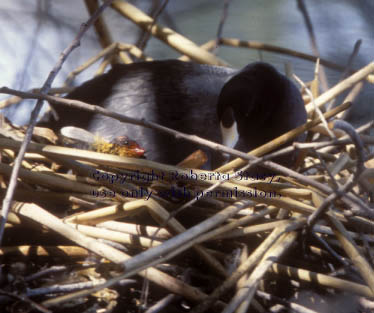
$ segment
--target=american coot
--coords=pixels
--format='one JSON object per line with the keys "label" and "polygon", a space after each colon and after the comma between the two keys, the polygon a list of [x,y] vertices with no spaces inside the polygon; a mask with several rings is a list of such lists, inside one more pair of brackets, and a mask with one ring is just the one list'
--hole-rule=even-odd
{"label": "american coot", "polygon": [[[239,137],[232,133],[223,136],[224,143],[246,152],[276,137],[306,121],[306,113],[300,93],[294,84],[270,65],[261,62],[250,64],[240,71],[229,68],[189,63],[175,60],[166,60],[162,61],[143,62],[126,65],[116,65],[107,73],[86,82],[72,91],[66,98],[74,99],[102,106],[132,117],[143,118],[183,132],[196,135],[217,142],[222,142],[220,129],[238,129]],[[75,126],[87,129],[109,140],[119,136],[126,135],[140,144],[145,150],[148,159],[171,164],[176,164],[198,148],[194,143],[174,139],[170,136],[142,127],[122,123],[107,117],[60,106],[55,107],[60,119],[56,121],[52,121],[47,125],[56,130],[64,126]]]}

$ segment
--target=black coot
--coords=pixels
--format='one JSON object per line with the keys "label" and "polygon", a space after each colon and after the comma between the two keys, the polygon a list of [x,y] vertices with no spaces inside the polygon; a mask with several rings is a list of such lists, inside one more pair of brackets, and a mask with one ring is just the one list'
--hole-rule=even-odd
{"label": "black coot", "polygon": [[[126,65],[116,65],[107,73],[86,82],[72,91],[66,97],[105,107],[132,117],[143,118],[183,132],[196,135],[217,142],[222,142],[220,128],[224,130],[231,127],[236,120],[239,134],[238,143],[234,145],[235,134],[224,135],[224,142],[246,152],[276,137],[306,121],[306,113],[300,93],[294,84],[283,75],[277,72],[272,66],[265,63],[253,63],[238,71],[230,68],[196,64],[172,60],[143,62]],[[176,164],[198,148],[195,144],[180,140],[153,130],[120,122],[104,116],[61,106],[54,106],[60,118],[58,121],[51,121],[48,126],[56,130],[64,126],[75,126],[87,129],[109,140],[119,136],[126,135],[144,148],[148,159],[171,164]]]}

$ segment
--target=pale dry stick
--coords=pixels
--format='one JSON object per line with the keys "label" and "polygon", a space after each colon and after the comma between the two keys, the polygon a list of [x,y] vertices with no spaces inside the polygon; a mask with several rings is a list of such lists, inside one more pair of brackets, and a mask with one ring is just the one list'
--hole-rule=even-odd
{"label": "pale dry stick", "polygon": [[281,298],[265,292],[258,290],[257,289],[256,294],[257,296],[265,300],[272,302],[277,302],[281,304],[286,311],[286,312],[299,313],[321,313],[321,311],[318,311],[312,310],[308,308],[297,303],[288,301]]}
{"label": "pale dry stick", "polygon": [[178,248],[185,250],[189,245],[190,241],[206,232],[227,220],[229,218],[233,216],[242,209],[253,203],[250,201],[241,201],[227,207],[211,217],[181,233],[166,241],[161,245],[157,247],[147,250],[127,261],[123,264],[126,270],[131,270],[149,262],[160,256],[172,251]]}
{"label": "pale dry stick", "polygon": [[357,246],[345,228],[344,225],[339,222],[335,217],[331,215],[328,218],[332,228],[343,249],[344,249],[350,259],[357,268],[361,275],[361,276],[367,284],[371,290],[374,295],[374,270],[367,261],[361,254]]}
{"label": "pale dry stick", "polygon": [[[149,213],[161,226],[160,229],[165,226],[169,229],[171,229],[174,233],[181,234],[185,233],[186,230],[182,224],[181,225],[175,217],[174,219],[174,215],[170,213],[166,210],[158,203],[154,199],[150,199],[146,201],[146,206]],[[204,261],[214,269],[217,273],[223,277],[227,277],[227,272],[218,260],[212,255],[207,251],[207,249],[199,245],[196,245],[192,248],[201,256]]]}
{"label": "pale dry stick", "polygon": [[[317,107],[320,107],[336,97],[343,92],[348,89],[352,87],[359,82],[365,79],[374,72],[374,62],[370,63],[353,74],[325,92],[315,99],[315,103]],[[308,115],[315,109],[312,103],[306,104],[306,108]]]}
{"label": "pale dry stick", "polygon": [[[211,40],[206,43],[200,46],[200,48],[205,49],[203,50],[211,51],[215,48],[217,43],[216,40]],[[185,62],[190,61],[192,59],[185,55],[182,56],[177,59]]]}
{"label": "pale dry stick", "polygon": [[[266,313],[266,311],[264,307],[255,299],[252,299],[252,300],[251,304],[254,310],[260,313]],[[247,245],[243,244],[242,252],[240,258],[240,264],[245,262],[245,260],[249,257],[248,253],[248,249]],[[246,281],[248,278],[248,274],[245,274],[239,279],[236,285],[236,289],[237,291],[244,287],[244,285]]]}
{"label": "pale dry stick", "polygon": [[[247,260],[249,256],[249,253],[247,244],[243,243],[242,246],[242,250],[240,256],[240,262],[239,266]],[[236,285],[236,289],[237,291],[241,289],[244,285],[244,284],[248,277],[248,274],[244,274],[237,282]]]}
{"label": "pale dry stick", "polygon": [[[29,125],[26,131],[25,138],[21,146],[14,164],[8,187],[2,206],[0,225],[0,246],[2,241],[5,225],[10,208],[13,195],[17,185],[17,181],[18,173],[20,169],[23,157],[26,151],[28,145],[31,141],[32,134],[43,104],[43,100],[38,100],[31,114]],[[89,19],[86,23],[82,24],[81,28],[72,43],[62,52],[58,61],[50,73],[41,90],[41,94],[47,94],[51,87],[53,81],[60,70],[64,62],[72,51],[80,45],[80,40],[88,29],[105,9],[109,5],[111,4],[113,0],[106,0],[102,5]]]}
{"label": "pale dry stick", "polygon": [[[131,190],[136,188],[138,186],[125,179],[115,183],[112,179],[114,177],[117,175],[110,172],[106,172],[108,179],[99,179],[102,177],[95,175],[98,173],[97,164],[87,164],[83,162],[76,161],[74,157],[72,159],[69,155],[67,158],[63,157],[49,155],[49,159],[55,162],[75,171],[80,177],[72,175],[72,180],[84,180],[82,181],[88,183],[91,185],[97,185],[104,186],[118,193],[126,192],[127,190]],[[64,174],[54,174],[71,180],[71,176]],[[89,153],[89,150],[84,152]]]}
{"label": "pale dry stick", "polygon": [[9,246],[0,248],[0,256],[5,256],[14,254],[19,255],[26,257],[35,257],[48,256],[53,257],[54,255],[58,255],[62,253],[67,256],[71,258],[77,258],[75,257],[85,258],[89,256],[89,252],[87,249],[76,246],[40,246],[23,245],[19,246]]}
{"label": "pale dry stick", "polygon": [[[310,85],[310,91],[312,94],[312,96],[314,99],[318,97],[320,93],[319,88],[319,75],[320,63],[320,59],[318,58],[315,65],[314,75],[314,79],[312,81]],[[316,118],[315,117],[315,115],[313,115],[312,119]],[[310,95],[311,94],[308,94],[309,98],[311,98]],[[304,88],[306,88],[305,86]]]}
{"label": "pale dry stick", "polygon": [[[138,58],[142,59],[146,61],[151,61],[152,59],[144,54],[140,49],[135,46],[131,44],[127,44],[115,42],[109,46],[104,49],[95,56],[89,59],[83,64],[78,67],[70,73],[65,81],[64,85],[66,86],[70,85],[76,76],[82,72],[102,58],[109,57],[111,54],[123,52],[125,51],[134,56]],[[124,63],[127,63],[128,59],[126,57]]]}
{"label": "pale dry stick", "polygon": [[233,229],[229,232],[227,231],[216,237],[212,238],[212,239],[216,240],[216,239],[220,240],[237,238],[238,237],[249,236],[247,235],[262,233],[266,232],[271,231],[277,227],[288,225],[290,220],[289,219],[285,219],[283,220],[279,220],[248,226],[238,229]]}
{"label": "pale dry stick", "polygon": [[[53,176],[49,174],[46,174],[29,171],[22,168],[19,171],[19,177],[26,181],[35,184],[39,184],[51,188],[57,188],[68,191],[79,191],[83,193],[91,193],[94,189],[97,193],[98,189],[89,185],[81,183],[70,181],[57,176]],[[7,176],[10,176],[12,172],[12,167],[6,164],[0,163],[0,173],[1,173]]]}
{"label": "pale dry stick", "polygon": [[314,112],[318,115],[320,120],[326,131],[329,135],[331,138],[335,138],[335,136],[331,130],[329,128],[326,120],[323,115],[323,114],[319,108],[316,105],[313,94],[312,93],[310,90],[300,78],[295,74],[293,74],[293,78],[303,87],[305,91],[309,96],[313,105],[314,109]]}
{"label": "pale dry stick", "polygon": [[[205,196],[203,196],[199,198],[196,197],[193,199],[187,202],[177,209],[170,214],[168,218],[161,223],[158,230],[157,230],[155,234],[157,235],[158,231],[165,227],[170,219],[173,218],[179,213],[185,209],[189,207],[199,200],[203,198]],[[205,193],[213,191],[217,188],[223,184],[224,180],[221,180],[212,185],[203,191],[203,194],[207,194]],[[246,165],[246,166],[242,168],[242,170],[246,170],[249,166],[250,165]],[[239,175],[235,174],[231,177],[234,178]]]}
{"label": "pale dry stick", "polygon": [[[100,44],[103,49],[109,46],[113,43],[113,39],[111,34],[108,28],[103,16],[99,16],[95,22],[94,25],[95,30],[99,39]],[[99,5],[98,0],[85,0],[84,2],[88,11],[90,15],[94,14],[99,7]]]}
{"label": "pale dry stick", "polygon": [[[269,208],[265,209],[257,214],[248,215],[236,221],[234,221],[210,231],[204,234],[193,240],[192,240],[194,244],[201,243],[212,240],[218,240],[225,237],[225,233],[229,232],[231,230],[235,229],[240,226],[249,224],[254,222],[265,215],[274,213],[279,209],[275,208]],[[281,224],[282,225],[289,223],[290,222],[286,222]],[[274,228],[268,228],[273,229]]]}
{"label": "pale dry stick", "polygon": [[228,290],[233,287],[240,278],[246,273],[253,269],[258,261],[260,261],[263,256],[278,239],[286,232],[291,231],[297,229],[301,227],[305,221],[302,219],[295,222],[291,222],[285,227],[281,228],[275,228],[269,236],[264,240],[262,242],[249,257],[245,262],[241,264],[235,272],[210,294],[207,298],[191,311],[191,313],[200,313],[205,311],[210,308],[213,303],[218,300],[221,295],[227,293]]}
{"label": "pale dry stick", "polygon": [[[317,59],[320,59],[320,63],[330,68],[342,71],[344,70],[344,67],[324,59],[308,54],[290,49],[268,44],[262,42],[256,41],[248,41],[242,40],[235,38],[220,38],[219,44],[228,46],[245,48],[254,49],[272,52],[282,54],[288,55],[299,58],[316,63]],[[211,40],[205,44],[211,44],[211,42],[215,42],[215,40]]]}
{"label": "pale dry stick", "polygon": [[143,29],[150,32],[154,36],[163,41],[172,48],[183,54],[188,56],[196,62],[216,65],[227,65],[227,63],[221,60],[206,50],[202,49],[193,42],[169,28],[154,24],[154,20],[136,7],[127,2],[113,1],[112,7],[122,15],[130,20]]}
{"label": "pale dry stick", "polygon": [[102,75],[106,69],[109,65],[111,60],[107,58],[103,60],[96,71],[94,75],[95,77],[98,76]]}
{"label": "pale dry stick", "polygon": [[111,221],[106,221],[104,222],[100,222],[95,226],[116,231],[123,232],[136,235],[141,235],[149,237],[155,237],[163,240],[171,238],[171,233],[164,228],[159,231],[157,235],[155,234],[159,227],[144,225],[127,223],[123,222]]}
{"label": "pale dry stick", "polygon": [[233,313],[235,309],[237,313],[246,313],[261,280],[273,263],[281,257],[295,241],[297,238],[297,232],[294,231],[289,233],[283,234],[274,244],[265,255],[253,271],[247,280],[242,288],[238,291],[230,302],[226,307],[223,313]]}
{"label": "pale dry stick", "polygon": [[124,51],[126,51],[130,54],[137,58],[142,60],[143,61],[153,61],[153,59],[149,56],[145,54],[144,53],[144,52],[134,45],[132,44],[117,43],[118,48],[119,52]]}
{"label": "pale dry stick", "polygon": [[143,248],[148,248],[160,245],[162,241],[155,239],[151,239],[143,236],[137,235],[132,235],[115,231],[105,229],[92,226],[85,225],[79,224],[68,224],[72,227],[77,230],[81,233],[87,236],[98,239],[103,239],[113,241],[119,243],[126,244],[126,246],[131,246]]}
{"label": "pale dry stick", "polygon": [[291,279],[296,279],[307,282],[313,283],[325,288],[333,288],[337,290],[345,291],[351,293],[374,299],[374,292],[367,286],[357,283],[323,274],[322,274],[307,270],[284,265],[275,262],[270,269],[271,272],[289,277]]}
{"label": "pale dry stick", "polygon": [[91,210],[91,211],[79,213],[67,217],[63,219],[65,223],[75,224],[94,225],[97,223],[101,223],[106,221],[124,217],[138,214],[145,209],[143,200],[136,200],[134,201],[130,201],[126,203],[122,204],[117,204],[110,206]]}
{"label": "pale dry stick", "polygon": [[71,72],[68,75],[65,81],[64,85],[67,86],[71,85],[76,76],[88,68],[95,63],[100,59],[104,57],[106,57],[112,54],[114,54],[117,49],[118,48],[117,43],[113,43],[107,47],[99,52],[96,56],[92,57],[86,61],[86,62],[79,66]]}
{"label": "pale dry stick", "polygon": [[[126,254],[86,236],[81,234],[69,225],[65,224],[53,215],[34,204],[25,204],[12,209],[16,213],[31,219],[48,227],[81,246],[115,263],[120,264],[126,260],[130,260],[132,258]],[[146,272],[145,271],[137,272],[142,276],[146,275],[150,280],[172,292],[179,294],[193,301],[201,301],[206,295],[201,292],[197,289],[190,286],[176,279],[153,268],[148,268]],[[76,293],[75,296],[79,297],[83,295],[88,295],[103,288],[107,287],[117,282],[126,277],[121,276],[111,281],[90,290]],[[44,305],[49,306],[61,304],[61,299],[71,300],[72,298],[68,296],[60,297],[45,302]],[[159,245],[158,249],[163,245]],[[136,272],[132,273],[133,276]]]}
{"label": "pale dry stick", "polygon": [[[65,219],[65,223],[75,223],[71,226],[87,235],[97,238],[101,238],[128,244],[132,243],[131,238],[134,236],[114,231],[102,229],[79,224],[83,222],[92,224],[104,220],[111,218],[137,214],[143,209],[147,209],[152,216],[164,227],[167,226],[177,233],[182,233],[186,230],[178,221],[153,199],[145,200],[142,199],[129,202],[121,206],[116,205],[107,208],[99,209],[69,217]],[[225,270],[219,262],[206,251],[203,247],[196,245],[194,248],[201,257],[218,272],[221,276],[225,277],[227,275]],[[154,237],[151,239],[138,236],[138,244],[147,248],[153,246]],[[155,240],[154,244],[158,245],[162,242]]]}

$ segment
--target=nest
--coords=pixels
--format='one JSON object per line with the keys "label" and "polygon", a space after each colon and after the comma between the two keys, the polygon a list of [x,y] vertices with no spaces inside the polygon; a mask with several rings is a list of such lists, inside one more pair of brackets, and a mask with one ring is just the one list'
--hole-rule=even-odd
{"label": "nest", "polygon": [[[358,84],[373,72],[374,64],[369,65],[319,96],[316,92],[317,77],[310,85],[303,85],[309,116],[308,122],[250,153],[246,159],[237,159],[215,170],[205,171],[198,169],[204,162],[204,155],[199,151],[176,166],[157,163],[147,160],[58,146],[52,131],[36,128],[18,175],[18,184],[5,227],[5,234],[0,252],[6,280],[0,293],[0,302],[15,311],[25,306],[47,312],[49,308],[71,312],[99,310],[106,312],[125,307],[130,312],[141,309],[168,312],[188,311],[193,312],[247,312],[248,307],[257,312],[284,310],[308,312],[340,299],[349,299],[352,310],[369,310],[374,301],[374,222],[374,160],[369,148],[374,144],[374,138],[366,133],[373,124],[368,124],[356,130],[342,122],[330,123],[326,121],[340,116],[349,107],[351,98],[323,114],[317,109],[354,84]],[[0,166],[1,193],[5,196],[16,153],[20,148],[25,131],[15,128],[4,120],[0,142],[1,161]],[[88,62],[87,66],[104,56],[110,61],[114,55],[128,62],[126,52],[140,58],[149,59],[131,45],[115,44]],[[300,157],[293,171],[269,162],[273,156],[299,149]],[[278,176],[252,176],[246,174],[249,167],[259,163],[281,172]],[[307,143],[300,143],[276,152],[271,151],[305,131],[309,133]],[[68,101],[50,96],[32,95],[57,103]],[[342,308],[330,309],[342,312]]]}

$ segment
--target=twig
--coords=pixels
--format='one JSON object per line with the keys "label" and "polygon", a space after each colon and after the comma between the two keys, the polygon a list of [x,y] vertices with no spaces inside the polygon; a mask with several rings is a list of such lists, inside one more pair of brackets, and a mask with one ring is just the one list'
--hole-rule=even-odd
{"label": "twig", "polygon": [[223,313],[230,313],[235,310],[239,313],[246,313],[261,280],[273,263],[283,255],[297,238],[297,232],[293,231],[294,232],[287,233],[283,235],[275,242],[273,247],[267,252],[259,263],[253,271],[245,283],[244,287],[237,292],[230,302],[226,307]]}
{"label": "twig", "polygon": [[163,310],[167,309],[168,305],[175,301],[179,298],[178,296],[173,294],[170,294],[158,301],[144,312],[145,313],[156,313],[163,312]]}
{"label": "twig", "polygon": [[151,16],[153,20],[153,22],[151,26],[150,26],[148,30],[143,30],[143,33],[141,37],[136,45],[141,50],[144,52],[146,46],[149,40],[151,35],[150,31],[155,24],[156,24],[159,17],[166,8],[169,2],[169,0],[164,0],[162,4],[163,5],[161,5],[152,12]]}
{"label": "twig", "polygon": [[288,224],[286,226],[275,228],[269,236],[264,240],[262,242],[243,264],[242,263],[236,271],[209,295],[207,298],[191,311],[191,313],[198,313],[205,312],[222,294],[226,293],[229,289],[235,285],[239,278],[252,269],[253,269],[256,264],[264,255],[270,248],[285,232],[294,230],[298,228],[302,225],[304,221],[298,220]]}
{"label": "twig", "polygon": [[51,285],[51,286],[32,289],[27,289],[26,294],[27,296],[32,297],[50,294],[59,293],[67,293],[86,289],[91,288],[100,284],[101,284],[106,280],[102,279],[97,279],[99,280],[85,282],[81,282],[62,285]]}
{"label": "twig", "polygon": [[[132,258],[126,254],[79,233],[79,232],[70,226],[63,223],[61,220],[34,204],[23,204],[19,209],[14,209],[16,213],[31,219],[48,227],[61,234],[70,240],[71,240],[101,256],[115,263],[120,264],[125,260],[132,260]],[[153,268],[148,267],[146,272],[137,270],[133,273],[129,273],[129,276],[137,273],[142,276],[146,275],[148,279],[165,288],[172,292],[180,294],[189,299],[195,301],[201,300],[205,295],[197,289],[190,286],[184,283],[179,280]],[[88,295],[94,292],[110,286],[127,277],[127,275],[122,275],[110,280],[105,283],[94,288],[88,290],[77,292],[71,295],[54,298],[43,303],[46,307],[60,304],[63,301],[70,301],[71,299],[80,297],[83,295]],[[154,250],[152,249],[146,251],[146,252]]]}
{"label": "twig", "polygon": [[0,294],[2,294],[9,297],[14,298],[27,303],[33,308],[41,312],[46,313],[54,313],[43,306],[35,302],[23,295],[21,295],[14,293],[8,292],[4,290],[0,289]]}
{"label": "twig", "polygon": [[174,49],[200,63],[204,63],[216,65],[227,65],[227,63],[213,55],[213,54],[199,47],[193,42],[169,28],[154,24],[154,20],[136,7],[127,2],[117,1],[113,1],[112,7],[119,12],[119,13],[127,18],[143,29],[150,32],[152,35],[161,40]]}
{"label": "twig", "polygon": [[329,216],[329,221],[337,238],[341,244],[344,250],[350,258],[352,262],[357,268],[361,276],[367,284],[374,294],[374,270],[367,261],[360,253],[355,243],[349,234],[346,230],[343,224],[341,224],[334,216]]}
{"label": "twig", "polygon": [[356,183],[359,177],[364,169],[364,164],[365,158],[364,147],[360,137],[357,133],[356,131],[348,122],[340,120],[338,120],[334,122],[334,128],[340,129],[347,133],[353,142],[355,146],[356,151],[357,159],[356,171],[354,175],[354,182],[352,183]]}
{"label": "twig", "polygon": [[[96,20],[94,24],[94,27],[96,32],[99,39],[100,44],[103,49],[108,47],[109,46],[113,43],[113,40],[109,30],[103,16],[99,16]],[[84,2],[90,15],[93,15],[99,8],[99,4],[98,0],[85,0]]]}
{"label": "twig", "polygon": [[[26,131],[25,138],[22,144],[14,164],[6,195],[3,201],[0,224],[0,246],[2,241],[5,225],[9,211],[14,192],[17,185],[17,181],[18,173],[20,169],[22,161],[28,145],[31,140],[32,134],[42,107],[44,101],[38,100],[31,114],[29,125]],[[113,0],[106,0],[102,6],[92,15],[86,23],[82,24],[81,28],[77,35],[71,44],[62,52],[58,61],[50,73],[41,90],[41,94],[47,94],[51,87],[53,81],[60,70],[64,62],[73,50],[80,45],[80,40],[85,33],[98,17]]]}
{"label": "twig", "polygon": [[336,252],[334,250],[323,238],[319,236],[313,231],[312,230],[312,234],[315,239],[320,242],[329,253],[337,260],[345,266],[349,266],[350,264],[341,256]]}
{"label": "twig", "polygon": [[315,102],[314,96],[310,90],[304,83],[297,75],[293,74],[294,79],[302,86],[311,99],[311,103],[313,104],[314,110],[314,111],[319,117],[323,126],[324,126],[327,132],[331,138],[335,138],[335,136],[331,131],[328,126],[326,121],[321,111],[317,106]]}
{"label": "twig", "polygon": [[271,270],[274,273],[281,274],[287,276],[291,279],[296,279],[312,283],[317,283],[318,285],[339,290],[351,292],[365,297],[374,298],[374,294],[369,287],[364,285],[348,281],[343,279],[332,277],[328,275],[302,269],[277,263],[272,265]]}
{"label": "twig", "polygon": [[[3,109],[7,107],[18,103],[22,101],[23,99],[22,97],[14,96],[0,101],[0,109]],[[73,88],[65,87],[61,87],[57,88],[51,88],[48,93],[49,94],[56,94],[67,93],[73,90],[71,89]],[[31,89],[27,92],[34,93],[40,93],[41,88],[34,88],[32,89]]]}
{"label": "twig", "polygon": [[[273,45],[272,45],[257,41],[248,41],[242,40],[235,38],[221,38],[219,44],[228,46],[245,48],[254,49],[272,52],[282,54],[288,55],[299,58],[316,63],[317,59],[320,59],[320,63],[330,68],[342,71],[344,70],[344,67],[324,59],[308,54],[293,50]],[[214,41],[216,40],[211,40]]]}
{"label": "twig", "polygon": [[[312,49],[313,52],[315,56],[319,58],[320,56],[319,50],[318,50],[316,38],[314,32],[312,23],[309,15],[307,9],[303,0],[297,0],[299,10],[300,10],[303,16],[309,35],[311,41]],[[321,67],[320,72],[320,80],[322,84],[323,91],[325,91],[329,89],[327,81],[327,77],[323,67]]]}
{"label": "twig", "polygon": [[[362,142],[360,138],[352,126],[346,122],[341,120],[334,121],[334,127],[340,129],[344,130],[348,134],[355,145],[357,154],[357,161],[356,170],[352,178],[347,181],[345,185],[341,188],[335,190],[333,194],[329,195],[324,201],[320,207],[308,218],[308,227],[312,227],[317,220],[329,207],[332,202],[342,197],[343,194],[349,192],[352,187],[357,184],[359,177],[364,169],[364,159],[365,161],[364,152],[364,148]],[[374,217],[374,215],[369,209],[365,213],[369,214],[368,216]]]}
{"label": "twig", "polygon": [[[370,74],[374,72],[374,62],[371,62],[366,66],[356,72],[349,77],[337,84],[333,87],[328,90],[315,99],[315,104],[320,107],[334,98],[346,90],[352,87],[359,82],[365,79]],[[312,103],[308,103],[306,107],[308,114],[314,110],[314,107]]]}
{"label": "twig", "polygon": [[318,312],[296,303],[287,301],[281,298],[265,292],[258,290],[257,289],[256,294],[256,295],[268,301],[275,301],[280,303],[291,310],[290,312],[299,313],[318,313]]}
{"label": "twig", "polygon": [[[339,82],[343,80],[351,71],[353,69],[351,69],[353,62],[354,59],[357,55],[359,51],[362,41],[360,38],[359,40],[357,40],[355,44],[352,52],[348,60],[344,70],[340,77]],[[328,104],[327,109],[328,110],[332,108],[334,104],[336,99],[334,99]]]}
{"label": "twig", "polygon": [[231,0],[224,0],[224,3],[222,12],[221,17],[217,31],[216,39],[216,43],[214,49],[212,50],[213,52],[216,51],[222,37],[223,29],[223,28],[228,16],[228,12]]}

